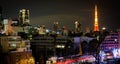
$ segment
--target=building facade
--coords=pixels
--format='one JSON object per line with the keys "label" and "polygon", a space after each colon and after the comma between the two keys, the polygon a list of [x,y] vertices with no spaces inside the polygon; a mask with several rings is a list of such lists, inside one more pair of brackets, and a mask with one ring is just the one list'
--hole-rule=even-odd
{"label": "building facade", "polygon": [[111,35],[106,36],[103,42],[101,43],[100,48],[102,50],[110,50],[116,48],[120,48],[120,40],[119,42],[120,38],[119,39],[120,35],[120,32],[113,32],[111,33],[109,34]]}
{"label": "building facade", "polygon": [[77,20],[74,25],[75,31],[75,33],[79,33],[81,29],[81,25]]}
{"label": "building facade", "polygon": [[21,11],[20,9],[19,16],[19,24],[21,25],[26,24],[30,24],[30,16],[29,18],[30,15],[29,10],[23,9]]}

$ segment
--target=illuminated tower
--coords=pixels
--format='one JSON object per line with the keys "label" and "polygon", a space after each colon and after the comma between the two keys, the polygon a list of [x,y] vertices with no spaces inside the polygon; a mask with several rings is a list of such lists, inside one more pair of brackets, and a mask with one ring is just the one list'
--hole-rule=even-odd
{"label": "illuminated tower", "polygon": [[21,10],[20,10],[19,15],[20,23],[19,21],[20,26],[22,24],[29,24],[30,23],[29,14],[29,10],[23,9]]}
{"label": "illuminated tower", "polygon": [[94,26],[94,31],[99,31],[98,19],[97,7],[97,5],[95,5],[95,15]]}

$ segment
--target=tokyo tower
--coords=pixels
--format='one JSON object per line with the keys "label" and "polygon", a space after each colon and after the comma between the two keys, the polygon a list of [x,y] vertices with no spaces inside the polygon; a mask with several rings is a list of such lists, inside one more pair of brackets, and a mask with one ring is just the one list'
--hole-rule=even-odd
{"label": "tokyo tower", "polygon": [[94,26],[94,31],[99,31],[98,19],[97,6],[96,4],[95,6],[95,13]]}

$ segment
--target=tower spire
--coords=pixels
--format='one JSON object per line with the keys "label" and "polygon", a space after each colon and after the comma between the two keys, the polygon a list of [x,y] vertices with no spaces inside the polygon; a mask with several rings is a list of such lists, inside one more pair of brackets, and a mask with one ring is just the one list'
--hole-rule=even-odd
{"label": "tower spire", "polygon": [[98,19],[97,6],[96,4],[95,6],[95,12],[94,25],[94,31],[99,31]]}

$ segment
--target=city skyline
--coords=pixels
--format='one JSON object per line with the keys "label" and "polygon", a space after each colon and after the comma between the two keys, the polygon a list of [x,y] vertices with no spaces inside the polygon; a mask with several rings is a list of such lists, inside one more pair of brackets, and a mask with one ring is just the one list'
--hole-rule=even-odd
{"label": "city skyline", "polygon": [[76,1],[78,0],[63,1],[57,0],[59,1],[50,0],[52,1],[47,0],[43,1],[36,0],[36,1],[25,0],[27,1],[22,0],[18,1],[14,0],[9,1],[7,0],[3,0],[5,1],[1,1],[0,3],[3,9],[3,17],[6,18],[18,18],[19,10],[25,8],[30,10],[30,23],[34,25],[37,24],[41,25],[45,24],[47,28],[53,28],[53,24],[55,21],[59,22],[59,23],[61,27],[65,25],[67,25],[68,28],[73,29],[74,27],[74,23],[75,21],[79,21],[80,22],[82,26],[81,25],[82,30],[86,31],[85,30],[85,28],[88,27],[93,30],[94,24],[94,6],[97,5],[98,9],[98,19],[100,28],[105,27],[111,30],[114,30],[120,28],[119,25],[120,21],[119,17],[120,15],[119,3],[115,2],[117,1],[108,0],[104,1],[105,0],[82,0]]}

